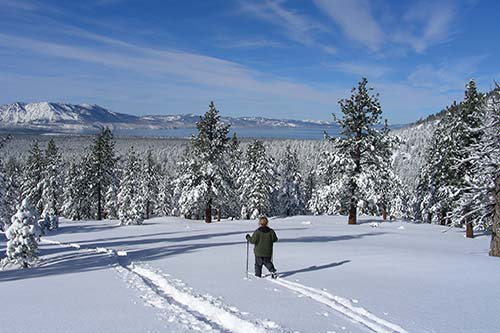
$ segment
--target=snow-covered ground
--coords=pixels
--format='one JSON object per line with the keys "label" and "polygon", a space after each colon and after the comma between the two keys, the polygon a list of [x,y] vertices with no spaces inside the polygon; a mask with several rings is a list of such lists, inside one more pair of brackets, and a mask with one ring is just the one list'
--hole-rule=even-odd
{"label": "snow-covered ground", "polygon": [[[330,217],[297,216],[292,218],[272,219],[270,223],[281,239],[275,246],[274,261],[282,276],[277,280],[245,277],[246,245],[244,235],[255,230],[256,221],[227,221],[212,224],[175,218],[158,218],[146,221],[146,225],[121,227],[117,221],[62,222],[60,229],[44,239],[40,245],[41,262],[38,268],[0,271],[0,332],[338,332],[500,332],[500,290],[497,286],[500,269],[498,258],[488,257],[489,236],[480,235],[473,239],[465,239],[461,231],[453,229],[443,233],[445,227],[397,222],[376,224],[377,219],[363,218],[360,225],[348,226],[345,217]],[[0,234],[0,252],[5,252],[5,236]],[[253,259],[251,255],[249,268],[253,273]]]}

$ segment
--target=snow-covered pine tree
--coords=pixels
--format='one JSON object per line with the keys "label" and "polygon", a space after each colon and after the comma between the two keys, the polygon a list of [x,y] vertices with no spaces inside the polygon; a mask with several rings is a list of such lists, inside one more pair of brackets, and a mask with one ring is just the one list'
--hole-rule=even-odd
{"label": "snow-covered pine tree", "polygon": [[202,219],[204,216],[204,205],[203,198],[200,191],[196,190],[200,187],[201,179],[200,163],[197,161],[198,157],[192,148],[189,147],[185,149],[184,155],[178,164],[176,174],[178,175],[174,182],[174,189],[173,200],[176,204],[174,208],[175,214],[190,219]]}
{"label": "snow-covered pine tree", "polygon": [[367,88],[368,79],[364,78],[359,83],[357,88],[353,88],[351,98],[340,100],[339,102],[343,115],[342,119],[336,118],[336,122],[341,126],[342,129],[340,138],[330,139],[334,142],[337,152],[340,156],[339,164],[340,172],[346,176],[347,186],[344,190],[348,199],[349,213],[348,224],[356,224],[358,203],[364,199],[362,183],[364,175],[365,181],[369,170],[378,167],[380,162],[384,157],[384,151],[379,150],[386,134],[387,123],[384,130],[380,130],[376,128],[380,123],[382,111],[381,106],[378,100],[378,94],[374,95],[370,95],[370,91],[374,88]]}
{"label": "snow-covered pine tree", "polygon": [[45,159],[44,170],[41,183],[42,193],[41,201],[43,202],[43,207],[42,217],[44,220],[44,227],[50,230],[58,229],[59,222],[60,208],[62,204],[62,178],[60,175],[62,168],[62,158],[53,139],[48,142],[45,154]]}
{"label": "snow-covered pine tree", "polygon": [[373,147],[378,153],[375,157],[375,162],[369,170],[369,177],[372,186],[368,187],[370,193],[366,201],[373,202],[376,208],[376,214],[382,215],[383,220],[386,220],[388,215],[391,217],[407,217],[406,208],[404,204],[406,196],[399,178],[394,171],[392,158],[394,150],[400,143],[399,138],[389,135],[389,130],[387,125],[380,131],[381,135],[380,139],[376,141]]}
{"label": "snow-covered pine tree", "polygon": [[304,200],[305,206],[308,210],[309,204],[317,185],[316,172],[315,174],[314,168],[310,168],[310,169],[306,171],[306,177],[305,177],[303,186],[304,190]]}
{"label": "snow-covered pine tree", "polygon": [[91,170],[91,166],[88,156],[84,156],[79,164],[72,162],[67,170],[64,183],[62,211],[64,216],[73,220],[89,219],[92,218],[92,198],[89,186],[89,178],[92,177]]}
{"label": "snow-covered pine tree", "polygon": [[6,186],[6,182],[3,170],[3,167],[0,160],[0,230],[4,231],[10,223],[8,214],[8,210],[6,196],[7,190]]}
{"label": "snow-covered pine tree", "polygon": [[242,169],[243,157],[243,153],[240,147],[240,141],[234,132],[229,144],[228,149],[228,153],[229,173],[232,186],[232,192],[231,190],[232,197],[228,198],[227,215],[231,217],[238,217],[241,211],[240,194],[240,187],[238,181],[239,176]]}
{"label": "snow-covered pine tree", "polygon": [[24,268],[29,267],[37,258],[38,247],[37,240],[40,234],[37,222],[37,215],[29,203],[28,199],[24,199],[18,209],[17,213],[12,216],[11,223],[6,232],[7,239],[8,239],[6,252],[7,256],[7,260]]}
{"label": "snow-covered pine tree", "polygon": [[43,174],[45,167],[45,160],[36,140],[34,141],[30,149],[27,161],[25,167],[22,185],[22,197],[27,199],[37,212],[38,215],[43,211],[42,190],[42,186]]}
{"label": "snow-covered pine tree", "polygon": [[497,174],[494,191],[495,195],[495,206],[493,215],[492,230],[492,237],[490,245],[490,250],[489,255],[492,256],[500,257],[500,175]]}
{"label": "snow-covered pine tree", "polygon": [[232,189],[229,168],[225,157],[227,152],[229,137],[228,139],[229,126],[221,122],[218,110],[217,111],[212,101],[209,106],[209,110],[200,119],[196,124],[198,131],[197,135],[192,137],[190,144],[190,152],[182,163],[180,171],[180,176],[177,181],[176,192],[179,196],[179,205],[181,209],[181,214],[186,215],[193,215],[193,208],[199,208],[200,204],[204,212],[205,222],[211,223],[213,211],[216,210],[218,219],[220,219],[222,212],[228,204],[228,198],[232,197],[231,193]]}
{"label": "snow-covered pine tree", "polygon": [[[456,184],[453,185],[458,189],[453,193],[454,204],[451,209],[456,209],[458,199],[463,193],[467,192],[468,185],[466,181],[474,176],[473,165],[470,161],[471,157],[474,153],[474,146],[478,145],[483,135],[484,101],[485,103],[484,95],[477,91],[475,82],[472,78],[466,86],[465,97],[461,105],[460,113],[456,115],[459,118],[451,129],[451,133],[455,138],[455,153],[453,157],[454,168],[456,176]],[[467,228],[466,236],[472,238],[473,236],[473,218],[468,218],[463,220]],[[475,207],[469,207],[469,211],[464,204],[462,207],[463,214],[467,215]],[[448,212],[448,219],[453,215],[452,212]]]}
{"label": "snow-covered pine tree", "polygon": [[174,182],[167,170],[164,170],[160,178],[160,185],[159,192],[158,205],[159,213],[163,216],[168,216],[173,215],[174,211]]}
{"label": "snow-covered pine tree", "polygon": [[141,189],[141,163],[132,147],[130,148],[127,154],[127,159],[126,164],[123,170],[122,178],[118,198],[119,206],[118,213],[121,224],[122,225],[142,224],[144,219],[144,202]]}
{"label": "snow-covered pine tree", "polygon": [[5,190],[6,188],[5,196],[6,208],[7,224],[10,225],[10,217],[16,213],[18,205],[21,203],[21,168],[17,160],[11,157],[7,161],[4,168],[5,184]]}
{"label": "snow-covered pine tree", "polygon": [[279,162],[278,169],[279,180],[278,195],[278,199],[280,214],[287,216],[299,215],[304,213],[305,204],[304,203],[304,195],[302,186],[303,179],[300,170],[299,162],[296,151],[292,151],[290,145],[286,145],[284,154]]}
{"label": "snow-covered pine tree", "polygon": [[114,144],[112,131],[107,127],[105,127],[97,134],[93,142],[90,153],[89,160],[93,176],[89,179],[89,183],[92,194],[96,204],[95,208],[97,213],[96,215],[98,220],[103,219],[103,210],[105,193],[113,180],[113,173],[116,160],[115,159]]}
{"label": "snow-covered pine tree", "polygon": [[[4,231],[10,223],[10,217],[8,214],[7,188],[6,180],[6,176],[4,173],[4,164],[3,166],[4,161],[2,159],[0,154],[0,230]],[[0,137],[0,150],[4,144],[9,138]]]}
{"label": "snow-covered pine tree", "polygon": [[240,199],[242,204],[241,217],[245,219],[256,218],[262,215],[268,215],[271,210],[270,203],[272,194],[275,190],[277,180],[276,177],[276,172],[273,159],[266,154],[266,149],[262,141],[256,140],[247,147],[245,162],[238,183],[241,189]]}
{"label": "snow-covered pine tree", "polygon": [[[483,98],[482,94],[478,93],[472,79],[467,86],[464,102],[458,104],[454,103],[447,111],[444,117],[440,122],[432,138],[426,153],[426,160],[419,177],[419,183],[417,187],[417,201],[419,205],[416,216],[429,223],[449,224],[452,211],[456,209],[459,195],[467,186],[465,182],[471,173],[472,165],[468,162],[472,146],[478,143],[482,135],[481,126]],[[468,237],[472,237],[472,225],[468,223],[467,233]]]}
{"label": "snow-covered pine tree", "polygon": [[104,205],[105,217],[108,219],[117,219],[118,217],[118,206],[119,208],[118,200],[119,186],[117,185],[117,181],[112,181],[108,188],[108,189],[105,194],[105,207]]}
{"label": "snow-covered pine tree", "polygon": [[311,198],[308,202],[308,208],[314,215],[323,214],[347,214],[349,210],[349,205],[350,199],[347,190],[349,181],[348,174],[342,172],[341,167],[343,164],[343,155],[337,153],[334,151],[326,150],[319,153],[319,162],[315,171],[314,171],[317,178],[317,185],[312,193]]}
{"label": "snow-covered pine tree", "polygon": [[465,186],[461,188],[458,197],[458,204],[451,216],[452,221],[454,225],[462,226],[467,223],[476,227],[492,231],[492,240],[491,244],[490,255],[495,256],[500,256],[500,230],[498,224],[495,227],[495,196],[499,197],[498,191],[494,186],[498,186],[500,173],[500,87],[497,88],[491,92],[485,101],[484,108],[484,125],[477,130],[482,134],[481,138],[478,142],[471,145],[464,154],[464,159],[457,163],[456,168],[465,168],[466,173],[464,179]]}
{"label": "snow-covered pine tree", "polygon": [[145,218],[149,219],[151,215],[157,214],[157,210],[159,202],[160,172],[160,167],[158,163],[154,157],[151,150],[148,150],[143,164],[141,180],[141,188],[142,190],[145,208]]}
{"label": "snow-covered pine tree", "polygon": [[63,196],[63,202],[62,209],[63,215],[70,219],[75,220],[81,220],[80,206],[81,194],[80,190],[79,173],[79,169],[77,163],[71,162],[66,172],[64,183]]}

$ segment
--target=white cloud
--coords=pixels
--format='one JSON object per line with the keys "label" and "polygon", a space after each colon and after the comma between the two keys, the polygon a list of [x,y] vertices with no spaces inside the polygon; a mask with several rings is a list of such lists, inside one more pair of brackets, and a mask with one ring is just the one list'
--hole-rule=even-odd
{"label": "white cloud", "polygon": [[481,56],[467,57],[446,62],[437,65],[433,64],[423,64],[419,66],[408,76],[408,80],[413,86],[421,88],[431,88],[437,91],[443,92],[457,90],[463,90],[467,81],[475,75],[479,65],[487,56]]}
{"label": "white cloud", "polygon": [[392,71],[389,67],[361,62],[340,62],[335,64],[327,64],[326,66],[334,69],[338,71],[346,73],[355,75],[359,78],[361,77],[374,78],[378,78],[387,74]]}
{"label": "white cloud", "polygon": [[407,10],[403,17],[405,25],[394,34],[393,38],[397,43],[406,44],[412,47],[416,52],[421,53],[427,50],[430,46],[448,41],[452,36],[454,32],[453,25],[458,12],[454,3],[450,1],[438,2],[426,2],[420,1]]}
{"label": "white cloud", "polygon": [[332,45],[317,42],[317,34],[329,32],[329,29],[324,25],[320,23],[283,6],[284,1],[280,0],[269,0],[271,1],[256,2],[240,1],[240,12],[244,14],[250,14],[271,24],[281,27],[289,38],[297,42],[307,46],[316,46],[326,52],[331,54],[336,52],[336,48]]}
{"label": "white cloud", "polygon": [[314,0],[315,4],[336,22],[340,26],[347,37],[375,51],[379,50],[385,39],[384,32],[371,12],[370,3],[364,0]]}
{"label": "white cloud", "polygon": [[234,62],[198,54],[174,50],[163,50],[139,46],[122,41],[90,33],[78,32],[79,36],[98,42],[104,45],[88,47],[42,41],[29,38],[0,33],[0,45],[7,48],[26,51],[31,54],[62,58],[80,62],[91,63],[107,67],[130,71],[148,76],[164,76],[192,84],[246,91],[256,92],[270,96],[284,96],[294,99],[312,100],[316,102],[327,103],[331,101],[331,96],[328,92],[319,90],[303,84],[270,76],[264,73],[250,69]]}
{"label": "white cloud", "polygon": [[222,48],[233,49],[246,49],[269,48],[281,48],[286,46],[282,43],[277,41],[269,40],[264,38],[260,39],[246,39],[233,40],[226,38],[220,38],[216,40],[215,45]]}

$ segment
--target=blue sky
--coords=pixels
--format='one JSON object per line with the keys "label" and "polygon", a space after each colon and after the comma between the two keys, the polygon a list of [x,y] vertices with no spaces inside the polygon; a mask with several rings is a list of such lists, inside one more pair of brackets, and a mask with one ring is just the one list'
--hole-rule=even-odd
{"label": "blue sky", "polygon": [[462,100],[465,83],[473,77],[483,91],[489,90],[500,77],[500,19],[500,1],[454,1],[280,0],[266,1],[198,0],[170,1],[102,0],[70,1],[0,0],[0,103],[44,101],[99,104],[114,111],[136,114],[204,113],[211,99],[225,116],[260,116],[299,119],[331,119],[331,113],[339,111],[338,100],[347,96],[363,75],[380,95],[384,115],[392,123],[406,123],[440,110],[454,100]]}

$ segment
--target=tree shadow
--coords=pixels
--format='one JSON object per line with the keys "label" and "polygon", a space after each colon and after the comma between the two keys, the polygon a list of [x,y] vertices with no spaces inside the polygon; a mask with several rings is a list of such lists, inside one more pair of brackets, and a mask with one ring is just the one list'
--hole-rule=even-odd
{"label": "tree shadow", "polygon": [[300,273],[316,271],[335,267],[351,262],[351,260],[343,260],[345,261],[331,263],[329,264],[321,265],[317,266],[317,265],[310,266],[306,268],[291,271],[281,272],[279,273],[280,277],[287,277]]}
{"label": "tree shadow", "polygon": [[[168,237],[169,232],[148,234],[150,238],[124,237],[113,237],[108,239],[92,240],[78,243],[81,247],[77,249],[67,246],[41,244],[40,249],[41,261],[39,266],[26,269],[17,269],[0,271],[0,282],[20,280],[53,275],[68,274],[93,271],[115,267],[119,264],[119,260],[136,261],[150,261],[183,254],[187,254],[214,248],[241,245],[242,251],[246,242],[244,234],[254,230],[239,230],[229,232],[189,235],[174,237]],[[365,236],[380,235],[384,233],[368,233],[357,235],[304,237],[280,240],[279,242],[329,242],[360,238]],[[127,251],[126,259],[104,253],[98,253],[94,250],[99,247],[116,250],[123,250]],[[203,242],[203,241],[233,235],[241,235],[241,241],[236,240]],[[289,230],[300,230],[308,228],[284,228],[280,231]],[[329,268],[320,266],[315,269]],[[140,237],[148,237],[147,234]]]}
{"label": "tree shadow", "polygon": [[[0,281],[12,281],[53,275],[77,273],[110,268],[118,264],[117,257],[102,253],[96,253],[95,249],[99,247],[117,250],[127,250],[129,260],[149,261],[175,255],[190,253],[210,248],[241,244],[243,246],[246,242],[244,235],[254,230],[240,230],[236,231],[218,233],[190,235],[179,237],[160,237],[141,239],[134,237],[114,237],[106,239],[77,242],[81,246],[79,250],[66,245],[70,242],[61,245],[53,244],[40,244],[40,254],[42,258],[38,266],[27,269],[16,269],[0,271]],[[242,241],[201,243],[194,244],[190,242],[234,235],[241,235]],[[148,236],[159,236],[171,233],[156,233]]]}
{"label": "tree shadow", "polygon": [[291,238],[279,239],[279,243],[290,243],[303,242],[307,243],[312,242],[312,243],[317,242],[328,242],[343,241],[356,239],[360,239],[366,237],[374,236],[378,236],[386,234],[385,232],[369,232],[371,233],[366,233],[351,235],[329,236],[308,236],[295,238]]}
{"label": "tree shadow", "polygon": [[102,231],[106,230],[110,230],[121,227],[120,225],[116,224],[109,224],[105,223],[101,224],[83,224],[89,221],[81,221],[82,224],[78,224],[81,223],[77,221],[73,221],[69,224],[61,223],[59,228],[55,230],[50,231],[50,235],[71,234],[81,233],[94,232]]}

